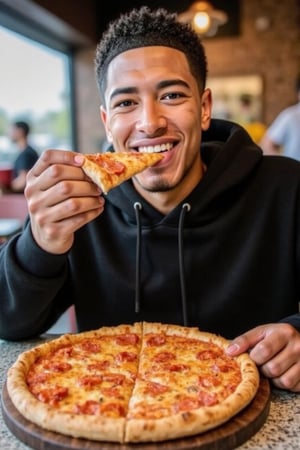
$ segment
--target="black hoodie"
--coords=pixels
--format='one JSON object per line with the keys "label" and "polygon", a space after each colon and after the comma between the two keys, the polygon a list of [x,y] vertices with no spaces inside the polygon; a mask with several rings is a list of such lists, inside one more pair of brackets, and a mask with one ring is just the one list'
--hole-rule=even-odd
{"label": "black hoodie", "polygon": [[107,194],[104,213],[78,231],[72,249],[65,255],[51,255],[40,249],[33,240],[29,222],[23,233],[2,246],[0,254],[0,337],[12,340],[29,338],[46,331],[70,304],[75,304],[79,331],[97,328],[101,326],[145,320],[191,325],[232,338],[260,324],[281,321],[289,322],[300,330],[298,307],[300,284],[300,163],[289,158],[265,156],[242,128],[229,122],[213,120],[210,129],[204,133],[201,153],[208,170],[198,185],[185,200],[166,216],[158,212],[137,193],[129,180]]}

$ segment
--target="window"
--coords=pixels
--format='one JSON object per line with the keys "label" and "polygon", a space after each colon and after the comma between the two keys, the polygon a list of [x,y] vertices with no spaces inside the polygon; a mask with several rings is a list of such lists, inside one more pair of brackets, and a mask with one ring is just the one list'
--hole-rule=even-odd
{"label": "window", "polygon": [[[18,19],[16,14],[7,14],[1,10],[0,21],[0,56],[1,60],[0,81],[0,168],[11,168],[17,152],[8,138],[9,123],[16,120],[27,120],[31,126],[30,143],[40,152],[49,147],[54,148],[68,149],[75,148],[74,117],[72,71],[72,55],[66,46],[34,25]],[[74,332],[76,328],[73,307],[70,307],[60,318],[54,326],[49,329],[49,333],[57,333]]]}
{"label": "window", "polygon": [[53,148],[70,149],[75,147],[74,142],[72,122],[71,67],[71,56],[68,52],[55,49],[0,25],[0,50],[1,60],[0,83],[0,164],[12,164],[17,152],[8,138],[8,131],[10,123],[15,120],[27,120],[31,126],[30,143],[40,152],[47,148]]}

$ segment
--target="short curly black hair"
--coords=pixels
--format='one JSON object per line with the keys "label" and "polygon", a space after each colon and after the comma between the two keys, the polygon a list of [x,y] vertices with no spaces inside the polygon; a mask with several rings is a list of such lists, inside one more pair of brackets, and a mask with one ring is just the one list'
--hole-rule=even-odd
{"label": "short curly black hair", "polygon": [[131,49],[149,46],[165,46],[174,48],[180,50],[186,55],[192,74],[198,82],[200,90],[204,89],[206,83],[207,73],[207,61],[204,48],[198,36],[189,25],[181,23],[177,20],[177,15],[169,12],[163,8],[152,10],[147,6],[143,6],[138,9],[134,8],[130,12],[122,14],[119,18],[111,22],[105,32],[104,32],[96,50],[95,63],[96,77],[102,103],[105,104],[104,95],[106,88],[108,66],[112,59],[119,54]]}

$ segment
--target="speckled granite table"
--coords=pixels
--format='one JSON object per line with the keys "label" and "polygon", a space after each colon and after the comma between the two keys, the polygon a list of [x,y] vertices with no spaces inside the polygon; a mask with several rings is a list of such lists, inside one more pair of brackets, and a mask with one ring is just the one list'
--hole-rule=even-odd
{"label": "speckled granite table", "polygon": [[[283,450],[300,450],[300,394],[294,394],[278,390],[273,390],[272,392],[270,412],[266,422],[258,432],[249,440],[237,449],[244,450],[266,450],[270,449]],[[30,348],[43,342],[43,338],[40,339],[18,343],[4,341],[0,340],[0,348],[1,360],[0,375],[1,391],[6,378],[6,374],[7,370],[17,358],[18,354]],[[18,440],[10,431],[6,426],[2,419],[0,422],[0,450],[27,450],[31,448]]]}

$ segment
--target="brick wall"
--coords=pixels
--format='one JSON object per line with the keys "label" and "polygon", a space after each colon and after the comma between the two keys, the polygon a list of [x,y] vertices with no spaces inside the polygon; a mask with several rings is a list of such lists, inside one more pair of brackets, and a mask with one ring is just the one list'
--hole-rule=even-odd
{"label": "brick wall", "polygon": [[[214,76],[231,75],[258,74],[262,76],[264,86],[263,99],[263,121],[268,125],[281,109],[296,101],[296,96],[294,87],[297,74],[300,70],[300,11],[299,0],[287,0],[283,1],[273,0],[243,0],[241,4],[241,28],[240,35],[236,37],[208,40],[204,41],[207,53],[210,74]],[[267,19],[267,28],[261,31],[256,28],[256,21],[261,18]]]}

